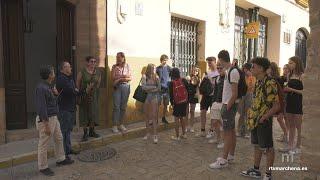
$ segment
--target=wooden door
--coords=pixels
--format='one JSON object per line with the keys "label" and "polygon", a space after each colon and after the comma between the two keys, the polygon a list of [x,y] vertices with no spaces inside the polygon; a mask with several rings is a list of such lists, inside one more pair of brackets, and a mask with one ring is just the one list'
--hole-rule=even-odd
{"label": "wooden door", "polygon": [[56,50],[57,60],[57,65],[59,65],[59,62],[66,60],[70,62],[72,66],[74,71],[73,72],[75,73],[75,41],[75,26],[74,21],[75,13],[75,9],[74,5],[64,0],[57,0],[57,11],[56,15],[57,19],[56,18],[57,26],[57,46]]}
{"label": "wooden door", "polygon": [[8,130],[15,129],[22,129],[27,128],[26,98],[26,87],[25,72],[24,49],[24,33],[23,2],[22,0],[1,0],[2,19],[3,37],[3,54],[4,58],[5,80],[5,92],[6,114],[6,126]]}

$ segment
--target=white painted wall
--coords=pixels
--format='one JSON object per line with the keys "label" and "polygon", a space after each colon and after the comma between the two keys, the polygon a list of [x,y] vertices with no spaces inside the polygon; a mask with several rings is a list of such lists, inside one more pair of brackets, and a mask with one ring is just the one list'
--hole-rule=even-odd
{"label": "white painted wall", "polygon": [[[170,54],[170,19],[171,15],[188,18],[205,24],[205,54],[201,56],[216,56],[221,49],[226,49],[230,52],[230,56],[233,57],[234,35],[234,14],[236,4],[246,9],[250,7],[259,6],[261,14],[269,18],[268,39],[268,55],[271,60],[278,62],[281,67],[286,63],[288,58],[294,55],[295,51],[295,35],[297,30],[301,27],[309,29],[309,13],[306,11],[284,0],[218,0],[127,0],[127,4],[128,14],[126,22],[119,24],[116,17],[117,4],[117,0],[110,0],[108,3],[108,17],[107,24],[108,34],[107,38],[108,46],[108,55],[114,56],[119,51],[125,52],[127,56],[138,57],[158,58],[163,53]],[[222,28],[219,24],[219,2],[229,2],[229,29]],[[139,16],[135,15],[135,2],[142,2],[143,6],[143,16]],[[283,41],[283,32],[288,30],[291,32],[291,44],[285,44]],[[281,22],[282,15],[286,15],[286,23]],[[224,11],[225,6],[221,7]]]}
{"label": "white painted wall", "polygon": [[[284,64],[288,63],[288,58],[295,55],[295,39],[296,33],[299,28],[303,27],[309,31],[309,13],[293,4],[285,0],[236,0],[236,2],[242,3],[244,2],[254,6],[262,7],[260,11],[265,12],[265,16],[269,17],[269,25],[274,26],[272,27],[269,26],[268,36],[272,39],[268,39],[268,57],[278,62],[280,67],[283,67]],[[291,32],[291,43],[287,44],[283,42],[283,33],[288,31]],[[279,17],[283,17],[285,14],[286,20],[284,24],[281,19],[280,23],[280,27],[278,27],[279,23]],[[280,39],[279,36],[279,29],[280,31]]]}
{"label": "white painted wall", "polygon": [[[117,0],[112,0],[108,2],[108,34],[107,38],[108,44],[108,55],[114,55],[119,51],[124,51],[127,56],[159,58],[162,53],[170,54],[171,15],[187,18],[204,23],[206,28],[205,37],[205,56],[216,56],[221,49],[226,49],[233,55],[233,43],[234,35],[233,31],[234,27],[234,11],[235,5],[233,0],[229,4],[230,9],[229,16],[229,22],[230,26],[228,30],[222,28],[219,24],[219,0],[160,0],[136,0],[127,1],[128,16],[126,21],[122,24],[117,22],[116,14]],[[143,2],[143,16],[139,16],[135,15],[135,2]]]}
{"label": "white painted wall", "polygon": [[[117,0],[109,0],[107,5],[108,9],[107,31],[108,53],[106,54],[115,56],[117,52],[121,51],[125,52],[126,56],[139,57],[159,58],[162,53],[170,54],[170,39],[171,25],[169,9],[169,0],[141,0],[137,1],[133,0],[127,1],[127,11],[128,13],[126,21],[122,24],[118,23],[116,14],[117,6]],[[135,2],[143,2],[143,16],[135,15]]]}

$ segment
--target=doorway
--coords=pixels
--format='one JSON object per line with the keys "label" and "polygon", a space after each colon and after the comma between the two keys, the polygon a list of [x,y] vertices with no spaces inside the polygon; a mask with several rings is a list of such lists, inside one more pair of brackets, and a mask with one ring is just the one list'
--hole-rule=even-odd
{"label": "doorway", "polygon": [[307,40],[307,36],[304,30],[300,28],[296,33],[296,37],[295,50],[295,55],[299,57],[300,57],[300,58],[303,63],[303,67],[306,68],[306,64],[307,50],[307,44],[306,46]]}

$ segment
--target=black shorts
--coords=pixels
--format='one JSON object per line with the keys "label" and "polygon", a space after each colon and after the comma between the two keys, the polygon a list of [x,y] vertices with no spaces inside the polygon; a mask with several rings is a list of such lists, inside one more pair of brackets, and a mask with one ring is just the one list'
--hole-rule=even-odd
{"label": "black shorts", "polygon": [[213,97],[214,96],[203,96],[201,99],[200,106],[200,110],[206,110],[206,112],[209,108],[210,106],[211,108],[213,101],[212,103]]}
{"label": "black shorts", "polygon": [[272,122],[272,118],[268,118],[270,119],[264,121],[264,123],[259,123],[256,128],[254,128],[251,132],[251,143],[255,145],[257,145],[262,149],[274,148],[273,147],[273,139]]}

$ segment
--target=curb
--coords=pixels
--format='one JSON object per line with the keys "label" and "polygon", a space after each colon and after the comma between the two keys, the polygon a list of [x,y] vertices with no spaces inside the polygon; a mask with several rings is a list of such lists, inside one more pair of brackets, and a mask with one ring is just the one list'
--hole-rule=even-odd
{"label": "curb", "polygon": [[[141,137],[145,134],[145,127],[138,127],[140,128],[129,129],[127,133],[123,134],[117,134],[107,135],[100,137],[96,139],[92,139],[86,142],[77,142],[72,144],[73,149],[82,151],[104,146],[109,144]],[[0,159],[0,169],[4,169],[9,168],[37,160],[37,151],[33,151],[31,152]],[[174,122],[169,122],[168,126],[163,124],[159,125],[158,130],[160,132],[174,128]],[[54,157],[54,152],[53,148],[49,148],[51,149],[48,149],[48,158]]]}

